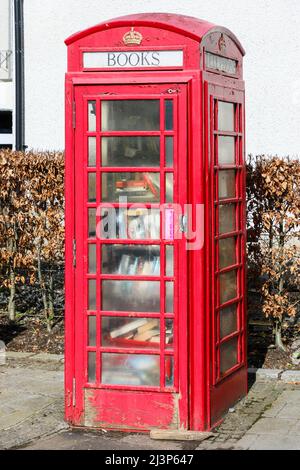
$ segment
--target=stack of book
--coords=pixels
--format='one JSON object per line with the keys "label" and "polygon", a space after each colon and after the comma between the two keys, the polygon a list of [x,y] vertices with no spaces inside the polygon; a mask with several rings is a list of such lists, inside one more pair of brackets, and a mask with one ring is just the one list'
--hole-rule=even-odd
{"label": "stack of book", "polygon": [[159,276],[160,274],[160,260],[159,256],[156,256],[151,259],[147,258],[149,257],[123,254],[125,255],[122,255],[117,269],[116,274],[123,275]]}
{"label": "stack of book", "polygon": [[151,239],[156,240],[160,238],[160,215],[159,210],[135,209],[120,209],[117,219],[117,232],[120,239],[145,240]]}
{"label": "stack of book", "polygon": [[[141,346],[143,345],[138,343],[145,343],[144,346],[149,346],[149,343],[160,343],[160,319],[155,319],[138,318],[134,320],[131,319],[126,323],[121,326],[116,328],[109,332],[107,332],[108,340],[106,344],[110,344],[122,347],[122,345],[128,347]],[[173,340],[173,331],[170,329],[166,331],[166,344],[172,344]]]}

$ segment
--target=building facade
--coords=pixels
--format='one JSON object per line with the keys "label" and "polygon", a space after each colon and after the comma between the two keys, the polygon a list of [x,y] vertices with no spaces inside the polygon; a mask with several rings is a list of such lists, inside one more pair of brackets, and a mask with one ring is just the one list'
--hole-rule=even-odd
{"label": "building facade", "polygon": [[11,0],[1,0],[0,5],[0,17],[1,21],[0,34],[0,148],[5,147],[12,148],[14,144],[13,131],[13,117],[14,101],[13,78],[13,73],[14,69],[13,64],[13,26],[13,10]]}
{"label": "building facade", "polygon": [[[66,47],[63,40],[73,33],[114,17],[139,12],[151,11],[177,13],[202,18],[213,23],[225,25],[240,38],[246,49],[245,66],[245,78],[247,85],[247,152],[255,154],[274,154],[296,156],[300,154],[300,86],[300,0],[254,0],[250,2],[235,0],[210,0],[206,2],[170,0],[153,0],[149,6],[144,0],[137,0],[133,3],[128,0],[112,0],[108,3],[97,0],[24,0],[24,40],[25,132],[24,143],[28,148],[43,149],[64,149],[64,74],[66,70]],[[14,54],[4,57],[2,51],[13,51],[13,18],[12,9],[17,0],[0,0],[0,16],[1,20],[0,37],[1,61],[0,108],[3,112],[14,111],[14,103],[18,104],[12,84],[13,74]],[[14,128],[13,133],[6,142],[14,144],[16,138]],[[21,102],[18,109],[22,109]]]}

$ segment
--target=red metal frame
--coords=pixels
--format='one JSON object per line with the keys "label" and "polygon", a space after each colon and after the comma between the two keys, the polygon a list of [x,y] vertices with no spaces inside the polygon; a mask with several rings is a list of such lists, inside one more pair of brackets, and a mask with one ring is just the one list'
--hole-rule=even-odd
{"label": "red metal frame", "polygon": [[[134,276],[118,276],[101,274],[99,268],[101,264],[100,257],[100,244],[123,244],[156,245],[160,242],[161,250],[161,273],[164,273],[165,245],[173,245],[180,251],[184,250],[184,240],[174,241],[141,240],[135,241],[123,239],[96,241],[98,257],[98,269],[96,277],[90,274],[84,275],[87,271],[87,245],[84,239],[87,232],[87,212],[81,213],[82,208],[96,208],[100,204],[101,176],[102,172],[123,171],[148,171],[161,173],[161,204],[165,203],[164,197],[165,173],[174,172],[176,182],[174,188],[175,202],[185,201],[186,169],[186,159],[180,159],[174,158],[174,170],[164,166],[160,168],[144,168],[129,167],[123,168],[109,168],[100,166],[100,145],[97,145],[97,168],[87,167],[87,145],[82,143],[87,137],[97,135],[97,139],[108,135],[159,135],[163,144],[165,136],[174,135],[174,157],[179,154],[183,156],[186,148],[185,137],[185,125],[180,135],[179,146],[177,149],[178,129],[178,120],[182,118],[186,122],[185,112],[186,98],[184,85],[179,86],[177,92],[174,96],[166,92],[165,86],[153,86],[154,94],[149,93],[149,87],[137,95],[137,86],[128,85],[124,87],[108,88],[115,94],[107,99],[161,99],[161,112],[164,108],[164,101],[172,99],[174,103],[174,131],[164,131],[164,112],[161,113],[161,130],[157,132],[123,132],[101,133],[99,120],[97,124],[97,132],[87,132],[87,100],[96,100],[99,114],[101,98],[107,100],[105,93],[106,87],[77,87],[75,93],[76,106],[80,116],[86,116],[81,123],[77,122],[75,139],[76,145],[75,156],[77,181],[75,208],[77,250],[77,256],[80,264],[76,266],[76,310],[75,317],[77,321],[77,344],[75,348],[76,366],[75,370],[76,386],[76,416],[81,416],[84,408],[84,402],[83,390],[87,388],[130,391],[164,392],[170,395],[170,406],[173,401],[172,393],[180,394],[180,425],[187,426],[188,417],[186,408],[187,398],[187,377],[186,368],[176,364],[186,362],[188,357],[183,352],[187,348],[186,339],[181,334],[178,345],[178,330],[187,331],[186,320],[182,306],[186,305],[184,298],[186,294],[185,288],[180,293],[176,287],[174,303],[177,307],[173,314],[166,314],[161,310],[161,314],[136,312],[109,312],[101,311],[101,315],[108,316],[121,316],[161,318],[161,343],[160,358],[161,380],[160,387],[138,387],[110,385],[102,385],[100,380],[101,368],[100,354],[107,352],[118,352],[138,354],[158,354],[159,350],[144,349],[131,347],[126,349],[101,347],[100,342],[101,331],[100,314],[100,291],[97,292],[97,347],[86,347],[87,343],[87,323],[82,314],[87,309],[82,299],[87,299],[86,283],[84,279],[97,279],[97,285],[103,280],[127,279],[136,280],[161,281],[161,299],[165,299],[165,282],[172,281],[182,285],[186,278],[186,258],[183,253],[176,253],[175,260],[178,267],[173,277],[164,276],[156,277]],[[98,184],[97,191],[97,201],[93,203],[85,203],[87,192],[87,178],[82,178],[82,171],[85,167],[86,174],[96,171]],[[173,318],[175,323],[175,338],[174,351],[164,349],[164,318]],[[165,387],[163,381],[165,365],[165,358],[175,356],[175,380],[173,388]],[[97,379],[95,384],[90,384],[87,379],[87,355],[88,351],[95,351],[97,356]],[[178,307],[179,301],[181,306],[180,329],[178,323]],[[164,145],[161,146],[161,162],[164,162]],[[177,110],[177,100],[180,100],[180,116]],[[87,351],[82,360],[82,354],[83,350]],[[159,207],[158,203],[150,205],[154,207]],[[87,311],[87,316],[95,313]],[[100,205],[106,208],[107,202]],[[181,355],[177,355],[180,346]],[[140,428],[138,422],[134,427]],[[161,219],[161,227],[165,226]],[[112,206],[119,207],[115,202]],[[88,243],[96,240],[87,240]],[[181,178],[177,178],[180,172]]]}
{"label": "red metal frame", "polygon": [[[207,105],[207,112],[210,117],[207,129],[207,136],[209,143],[208,152],[210,159],[208,166],[210,177],[210,215],[209,219],[212,229],[212,235],[210,243],[212,285],[211,290],[211,307],[213,314],[211,320],[211,336],[212,340],[210,353],[212,358],[210,370],[211,378],[210,396],[211,403],[210,412],[212,421],[217,422],[224,412],[228,408],[242,396],[246,394],[247,388],[246,339],[246,287],[245,278],[246,244],[245,212],[246,204],[245,182],[244,125],[244,94],[243,83],[235,83],[235,87],[224,86],[221,81],[206,73],[207,80],[205,90],[205,98]],[[230,136],[235,138],[235,165],[221,165],[218,161],[218,149],[217,142],[218,136]],[[220,347],[234,338],[238,338],[237,364],[221,375],[220,368]],[[218,106],[219,102],[233,103],[235,107],[235,132],[218,131]],[[236,198],[219,199],[218,175],[221,170],[236,170],[235,186]],[[220,239],[236,238],[236,263],[220,270],[218,248]],[[220,314],[221,310],[233,305],[237,305],[237,330],[224,338],[220,339]],[[237,296],[224,303],[220,303],[220,274],[237,271]],[[219,222],[218,211],[219,205],[235,204],[235,231],[219,234]]]}
{"label": "red metal frame", "polygon": [[[245,188],[244,137],[245,133],[243,69],[242,65],[243,49],[236,37],[228,30],[194,18],[162,14],[140,14],[108,21],[68,38],[68,73],[66,77],[66,297],[66,352],[65,387],[66,419],[75,425],[102,426],[143,431],[155,427],[206,430],[216,425],[230,406],[247,391],[246,345],[245,269]],[[96,352],[99,366],[101,353],[109,350],[100,345],[100,288],[97,289],[97,311],[86,311],[87,283],[82,279],[115,280],[121,276],[100,274],[101,252],[97,250],[97,276],[87,273],[87,244],[96,240],[86,240],[87,228],[86,208],[95,208],[100,201],[100,175],[104,172],[161,172],[160,182],[162,195],[166,168],[100,167],[100,146],[98,142],[96,169],[98,179],[96,203],[87,203],[87,174],[96,170],[87,166],[87,136],[125,135],[123,132],[100,132],[100,99],[160,99],[163,109],[163,98],[178,101],[177,128],[173,133],[162,128],[157,132],[138,132],[139,135],[159,135],[162,142],[165,135],[179,135],[178,153],[174,193],[181,204],[190,203],[194,217],[197,203],[204,206],[204,245],[195,251],[185,251],[185,239],[173,242],[178,245],[177,270],[170,279],[164,276],[122,277],[122,279],[157,281],[161,280],[161,295],[164,300],[166,280],[178,282],[175,301],[179,314],[134,312],[135,317],[176,318],[181,324],[173,350],[161,350],[161,377],[164,377],[165,358],[175,354],[180,380],[176,379],[173,388],[166,388],[161,378],[160,387],[142,387],[102,385],[100,367],[97,368],[96,382],[91,384],[87,380],[86,364],[88,351]],[[217,133],[215,123],[218,99],[237,103],[239,128],[232,134],[239,142],[237,152],[239,159],[233,167],[238,172],[237,197],[221,203],[236,203],[240,209],[235,214],[239,225],[233,234],[216,235],[217,223],[215,212],[219,204],[216,198],[218,184],[215,176],[220,170],[214,159],[217,154],[214,143]],[[127,70],[83,70],[82,65],[82,51],[127,50],[120,39],[133,26],[148,40],[139,47],[143,50],[182,49],[184,53],[184,70],[167,69]],[[215,294],[219,289],[216,280],[221,273],[239,269],[239,297],[225,304],[240,303],[238,331],[219,341],[218,313],[220,309]],[[234,336],[239,336],[239,364],[221,377],[219,371],[219,346]],[[217,264],[218,255],[216,248],[218,239],[237,236],[237,264],[220,271]],[[236,77],[205,69],[205,51],[236,59],[238,64]],[[93,98],[98,102],[97,132],[87,132],[86,102]],[[97,319],[96,348],[87,346],[87,317],[94,314]],[[134,349],[137,345],[133,343],[124,352],[158,354],[158,349]],[[161,241],[161,274],[165,267],[164,249],[171,241]],[[159,240],[130,240],[130,244],[158,245]],[[127,316],[133,312],[113,312],[101,311],[102,316]],[[127,244],[128,240],[116,240],[104,239],[105,244]],[[220,37],[225,38],[226,48],[220,52]],[[76,266],[73,265],[74,241],[76,239]],[[145,204],[144,207],[159,207],[159,204]],[[135,412],[142,409],[146,411],[147,416]],[[161,339],[164,332],[164,322],[161,323]],[[115,345],[109,352],[119,352]],[[179,409],[179,420],[175,415]],[[124,207],[115,203],[114,207]]]}

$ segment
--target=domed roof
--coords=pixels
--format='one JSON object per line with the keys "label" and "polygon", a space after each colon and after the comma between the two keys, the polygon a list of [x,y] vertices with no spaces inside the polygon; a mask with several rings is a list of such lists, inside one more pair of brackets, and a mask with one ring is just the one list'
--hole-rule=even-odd
{"label": "domed roof", "polygon": [[222,32],[228,35],[236,44],[244,56],[245,52],[240,42],[231,31],[223,27],[217,26],[207,21],[188,16],[169,13],[141,13],[116,18],[103,22],[84,30],[76,33],[72,35],[65,40],[65,44],[69,45],[89,35],[109,29],[125,26],[148,26],[172,31],[200,42],[209,33],[218,32]]}

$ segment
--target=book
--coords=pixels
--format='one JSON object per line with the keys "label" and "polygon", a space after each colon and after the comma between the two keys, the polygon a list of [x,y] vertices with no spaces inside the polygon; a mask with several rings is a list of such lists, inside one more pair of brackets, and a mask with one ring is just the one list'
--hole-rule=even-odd
{"label": "book", "polygon": [[154,336],[152,337],[150,342],[153,343],[160,343],[160,335],[156,335],[158,336]]}
{"label": "book", "polygon": [[142,272],[142,275],[147,276],[151,275],[153,270],[153,262],[149,261],[144,261]]}
{"label": "book", "polygon": [[139,334],[138,334],[134,336],[134,340],[139,341],[147,341],[151,339],[153,337],[159,335],[159,330],[149,330]]}
{"label": "book", "polygon": [[138,334],[141,334],[148,330],[152,330],[153,328],[158,327],[159,323],[159,319],[151,319],[150,321],[148,320],[144,325],[139,327],[138,330]]}
{"label": "book", "polygon": [[161,257],[157,256],[154,258],[153,265],[153,269],[152,274],[156,276],[159,276],[160,274],[160,258]]}
{"label": "book", "polygon": [[122,255],[119,265],[118,272],[118,274],[122,275],[126,275],[128,272],[129,265],[130,261],[130,256],[128,255]]}
{"label": "book", "polygon": [[134,330],[143,325],[147,322],[147,319],[136,319],[135,321],[131,321],[128,323],[122,326],[111,331],[110,334],[111,338],[116,338],[124,335]]}

